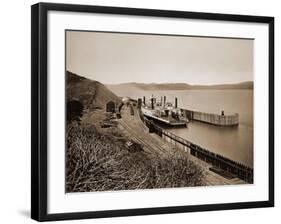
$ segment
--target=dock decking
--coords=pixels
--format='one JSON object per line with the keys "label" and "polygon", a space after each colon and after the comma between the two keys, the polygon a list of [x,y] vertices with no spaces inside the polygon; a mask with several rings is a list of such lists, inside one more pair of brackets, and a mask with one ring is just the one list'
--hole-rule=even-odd
{"label": "dock decking", "polygon": [[223,115],[221,114],[208,113],[204,112],[194,111],[186,109],[181,109],[181,110],[184,114],[185,117],[192,121],[193,120],[210,124],[220,126],[235,126],[239,124],[239,114],[237,113]]}

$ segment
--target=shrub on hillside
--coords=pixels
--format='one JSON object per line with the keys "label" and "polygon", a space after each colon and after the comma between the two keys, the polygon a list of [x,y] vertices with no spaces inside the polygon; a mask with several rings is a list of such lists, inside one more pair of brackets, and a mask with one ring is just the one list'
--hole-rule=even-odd
{"label": "shrub on hillside", "polygon": [[135,153],[130,153],[125,147],[123,142],[112,137],[106,136],[99,133],[94,126],[89,126],[85,127],[73,122],[67,126],[67,135],[66,168],[67,166],[66,188],[67,192],[79,192],[96,191],[119,190],[146,189],[158,188],[196,186],[202,185],[203,170],[187,158],[189,157],[183,152],[176,152],[172,155],[167,155],[163,157],[154,156],[143,151]]}

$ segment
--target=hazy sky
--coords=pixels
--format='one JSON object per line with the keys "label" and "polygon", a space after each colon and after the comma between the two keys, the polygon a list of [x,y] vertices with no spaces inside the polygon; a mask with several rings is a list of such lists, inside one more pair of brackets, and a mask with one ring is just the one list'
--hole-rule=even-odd
{"label": "hazy sky", "polygon": [[212,84],[233,83],[253,80],[253,40],[240,39],[207,38],[197,37],[175,36],[128,34],[110,33],[88,32],[67,31],[66,35],[66,64],[67,70],[75,73],[106,84],[113,84],[129,82],[156,83],[171,83],[182,82],[192,84]]}

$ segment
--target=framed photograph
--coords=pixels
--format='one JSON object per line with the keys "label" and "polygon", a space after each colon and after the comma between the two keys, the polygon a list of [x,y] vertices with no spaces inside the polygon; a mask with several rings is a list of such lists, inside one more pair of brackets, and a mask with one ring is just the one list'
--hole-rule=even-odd
{"label": "framed photograph", "polygon": [[274,206],[274,17],[269,17],[145,9],[45,3],[38,3],[31,7],[32,21],[32,184],[31,218],[41,221],[109,217],[250,208]]}

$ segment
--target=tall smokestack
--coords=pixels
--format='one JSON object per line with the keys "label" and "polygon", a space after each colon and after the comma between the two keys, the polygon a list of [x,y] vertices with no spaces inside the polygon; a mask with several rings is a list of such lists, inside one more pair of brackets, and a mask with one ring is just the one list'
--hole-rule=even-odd
{"label": "tall smokestack", "polygon": [[163,106],[165,107],[166,101],[166,96],[164,96],[164,102]]}
{"label": "tall smokestack", "polygon": [[146,104],[145,100],[145,96],[143,96],[143,104],[145,105]]}
{"label": "tall smokestack", "polygon": [[154,107],[154,98],[152,96],[151,101],[151,108],[153,111]]}
{"label": "tall smokestack", "polygon": [[175,101],[175,108],[177,108],[178,101],[176,96]]}
{"label": "tall smokestack", "polygon": [[137,104],[138,108],[141,108],[142,106],[142,99],[140,98],[138,98]]}
{"label": "tall smokestack", "polygon": [[162,105],[163,101],[161,100],[163,100],[161,95],[161,99],[160,106],[164,106]]}

